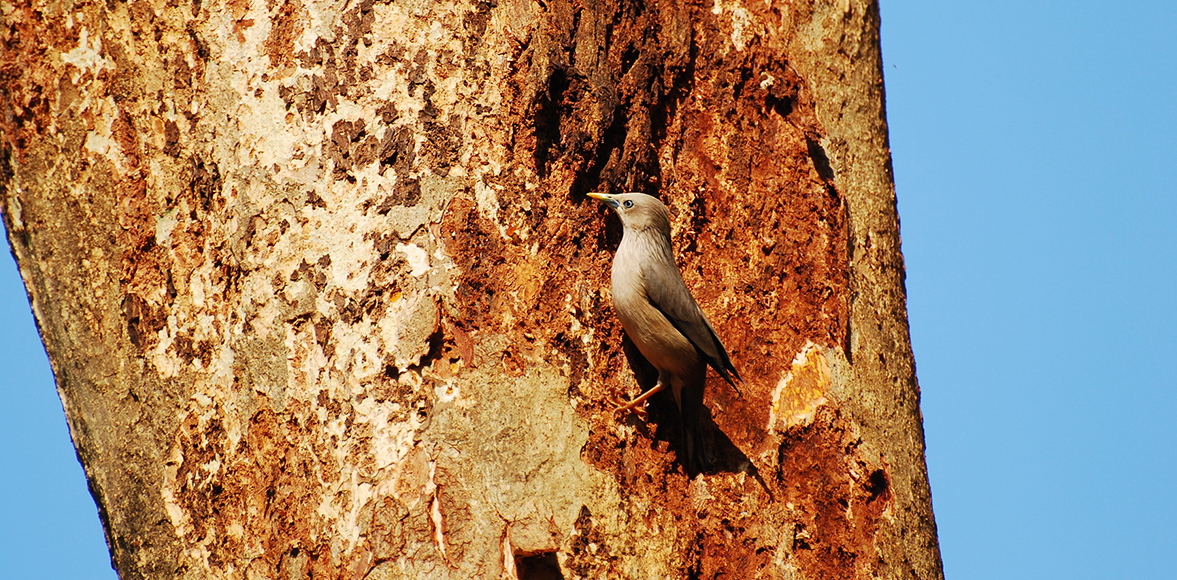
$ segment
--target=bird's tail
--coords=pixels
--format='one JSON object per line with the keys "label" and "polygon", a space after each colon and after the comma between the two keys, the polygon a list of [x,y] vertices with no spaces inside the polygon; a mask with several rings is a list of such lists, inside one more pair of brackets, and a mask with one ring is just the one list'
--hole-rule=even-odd
{"label": "bird's tail", "polygon": [[683,434],[683,444],[685,451],[685,459],[684,466],[688,476],[693,476],[711,467],[711,462],[705,453],[702,436],[702,430],[689,428],[685,427]]}
{"label": "bird's tail", "polygon": [[703,434],[703,414],[704,410],[703,399],[704,389],[701,381],[698,386],[693,388],[689,385],[684,388],[681,395],[681,408],[683,436],[682,450],[683,454],[682,462],[688,474],[692,476],[711,467],[711,461],[706,453]]}

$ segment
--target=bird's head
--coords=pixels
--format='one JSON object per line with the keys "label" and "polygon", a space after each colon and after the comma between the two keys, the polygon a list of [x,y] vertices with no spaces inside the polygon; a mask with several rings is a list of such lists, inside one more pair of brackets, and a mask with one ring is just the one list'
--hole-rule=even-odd
{"label": "bird's head", "polygon": [[669,210],[661,201],[654,197],[643,193],[625,193],[621,194],[589,193],[588,196],[603,202],[613,209],[618,214],[625,230],[641,231],[651,229],[670,235]]}

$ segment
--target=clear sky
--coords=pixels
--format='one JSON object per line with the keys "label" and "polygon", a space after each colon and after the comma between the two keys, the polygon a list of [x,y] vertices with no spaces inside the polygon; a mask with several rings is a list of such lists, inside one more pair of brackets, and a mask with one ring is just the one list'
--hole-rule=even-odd
{"label": "clear sky", "polygon": [[[1174,304],[1177,270],[1172,241],[1177,225],[1177,5],[1171,2],[931,2],[881,0],[889,118],[906,261],[911,328],[922,391],[930,476],[946,574],[951,579],[1170,579],[1177,546],[1177,423],[1173,417],[1177,401],[1177,308]],[[71,445],[53,382],[11,256],[0,256],[0,552],[0,578],[114,579],[97,515]]]}
{"label": "clear sky", "polygon": [[1173,411],[1177,404],[1177,307],[1174,303],[1177,269],[1172,240],[1177,227],[1177,8],[1173,2],[911,2],[882,0],[882,30],[889,118],[907,272],[910,321],[922,399],[933,500],[947,576],[952,579],[1041,579],[1174,578],[1172,557],[1177,554],[1177,429]]}

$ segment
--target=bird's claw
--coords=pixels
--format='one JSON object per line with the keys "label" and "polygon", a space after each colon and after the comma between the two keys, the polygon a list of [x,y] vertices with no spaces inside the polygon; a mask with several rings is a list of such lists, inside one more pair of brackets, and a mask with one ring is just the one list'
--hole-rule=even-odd
{"label": "bird's claw", "polygon": [[648,421],[649,417],[644,405],[644,401],[637,400],[639,401],[628,402],[621,404],[614,408],[614,414],[619,418],[623,417],[627,412],[631,412],[641,420],[644,422]]}

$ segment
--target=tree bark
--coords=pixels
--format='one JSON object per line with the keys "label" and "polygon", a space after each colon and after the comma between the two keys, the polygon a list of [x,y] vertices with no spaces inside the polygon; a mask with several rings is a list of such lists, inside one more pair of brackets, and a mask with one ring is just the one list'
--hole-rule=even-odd
{"label": "tree bark", "polygon": [[[403,1],[332,4],[300,0],[68,3],[22,0],[3,9],[0,207],[55,374],[68,421],[121,578],[943,578],[925,468],[918,390],[907,328],[903,268],[885,119],[877,5],[866,2]],[[649,385],[648,367],[626,343],[609,301],[608,266],[621,233],[615,218],[584,194],[591,191],[646,191],[669,203],[679,266],[748,383],[739,394],[712,375],[707,396],[707,447],[716,464],[699,475],[683,471],[672,399],[653,398],[649,422],[613,415],[612,406]]]}

